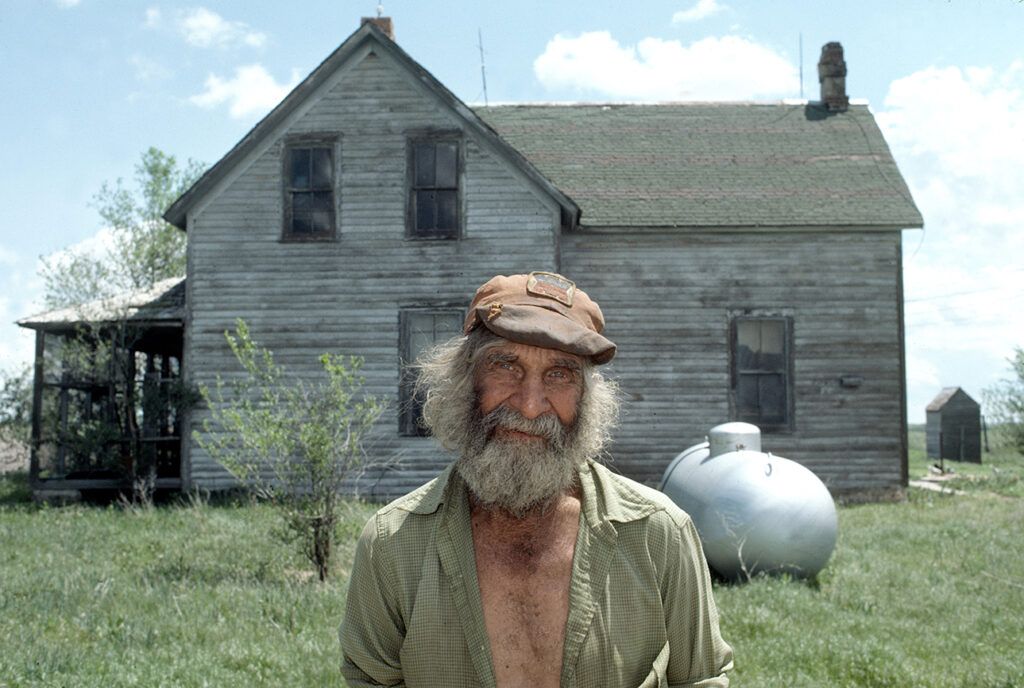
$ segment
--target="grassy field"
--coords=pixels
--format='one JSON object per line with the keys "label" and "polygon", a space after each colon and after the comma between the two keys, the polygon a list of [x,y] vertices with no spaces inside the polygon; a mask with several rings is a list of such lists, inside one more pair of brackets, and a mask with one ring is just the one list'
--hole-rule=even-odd
{"label": "grassy field", "polygon": [[[343,613],[346,569],[352,546],[340,551],[338,576],[324,586],[312,579],[305,563],[270,535],[278,523],[271,507],[243,502],[211,504],[200,500],[141,510],[93,506],[37,507],[27,502],[23,476],[0,478],[0,686],[340,686],[336,629]],[[906,502],[840,508],[840,539],[833,560],[814,583],[761,578],[743,586],[716,586],[725,637],[736,649],[735,686],[1024,686],[1024,495],[1024,459],[1008,454],[986,455],[983,467],[953,464],[958,476],[950,485],[967,493],[959,496],[912,490]],[[353,503],[346,528],[350,544],[374,506]],[[912,432],[912,478],[927,471],[919,429]]]}

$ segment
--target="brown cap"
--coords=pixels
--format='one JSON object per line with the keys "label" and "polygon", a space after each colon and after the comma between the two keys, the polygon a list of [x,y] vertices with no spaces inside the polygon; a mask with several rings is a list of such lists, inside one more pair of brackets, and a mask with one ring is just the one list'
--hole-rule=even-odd
{"label": "brown cap", "polygon": [[604,320],[599,306],[571,281],[560,275],[547,272],[533,272],[526,274],[494,277],[478,289],[471,303],[464,325],[464,332],[468,334],[481,324],[496,334],[514,342],[559,350],[589,358],[596,364],[608,363],[615,355],[616,345],[600,334],[604,328]]}

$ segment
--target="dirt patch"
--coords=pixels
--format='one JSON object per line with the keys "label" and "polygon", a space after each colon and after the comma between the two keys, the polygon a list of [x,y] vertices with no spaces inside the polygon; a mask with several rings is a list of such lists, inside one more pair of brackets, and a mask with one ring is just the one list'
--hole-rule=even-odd
{"label": "dirt patch", "polygon": [[961,495],[965,495],[966,492],[944,485],[945,480],[924,478],[919,480],[910,480],[909,485],[916,488],[923,489],[944,494]]}

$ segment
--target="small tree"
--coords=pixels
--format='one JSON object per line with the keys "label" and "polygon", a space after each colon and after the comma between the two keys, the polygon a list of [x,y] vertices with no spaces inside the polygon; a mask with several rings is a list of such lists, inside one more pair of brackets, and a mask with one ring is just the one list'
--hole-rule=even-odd
{"label": "small tree", "polygon": [[101,256],[67,249],[43,258],[40,272],[44,285],[44,302],[51,308],[73,307],[77,326],[62,336],[47,335],[48,374],[61,378],[62,390],[45,390],[44,395],[63,395],[60,402],[44,399],[42,437],[60,447],[61,456],[71,456],[72,471],[111,472],[132,479],[137,499],[149,500],[156,485],[155,451],[152,444],[144,451],[145,427],[162,411],[179,418],[197,398],[195,392],[187,388],[182,381],[153,383],[136,358],[148,327],[135,325],[129,319],[131,303],[122,297],[149,288],[165,280],[186,276],[186,234],[162,219],[163,211],[201,175],[202,165],[191,160],[181,166],[173,156],[152,147],[145,151],[135,168],[134,187],[127,187],[120,178],[112,185],[105,182],[92,201],[110,232],[110,240]]}
{"label": "small tree", "polygon": [[983,390],[983,400],[987,417],[993,422],[991,426],[1001,442],[1007,443],[1024,455],[1024,348],[1017,346],[1015,350],[1014,356],[1008,359],[1013,377],[1001,381]]}
{"label": "small tree", "polygon": [[112,233],[108,254],[100,256],[63,251],[43,258],[40,273],[44,283],[44,301],[49,308],[73,306],[146,288],[165,279],[184,276],[186,271],[186,234],[163,219],[162,214],[202,174],[203,164],[191,160],[180,166],[175,157],[152,147],[143,153],[135,169],[135,189],[128,189],[120,178],[113,186],[105,181],[92,201]]}
{"label": "small tree", "polygon": [[224,332],[229,346],[246,374],[228,385],[218,376],[215,388],[200,388],[212,414],[196,437],[201,447],[238,479],[281,507],[288,537],[299,542],[304,555],[315,567],[321,582],[328,577],[342,502],[340,494],[345,482],[367,468],[363,445],[367,435],[384,408],[377,399],[362,395],[361,358],[324,354],[319,357],[326,378],[314,382],[290,378],[274,360],[272,352],[254,343],[246,323],[238,318],[235,333]]}
{"label": "small tree", "polygon": [[0,371],[0,444],[11,444],[18,448],[19,453],[26,453],[31,437],[31,422],[33,387],[32,369],[27,364],[18,370],[5,373]]}

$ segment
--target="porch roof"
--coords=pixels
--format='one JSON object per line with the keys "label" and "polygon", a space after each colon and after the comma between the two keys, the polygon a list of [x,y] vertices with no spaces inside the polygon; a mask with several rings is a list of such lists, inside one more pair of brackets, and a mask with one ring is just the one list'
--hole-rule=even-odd
{"label": "porch roof", "polygon": [[160,281],[148,288],[111,297],[98,299],[81,304],[54,309],[18,320],[17,325],[30,329],[46,331],[63,331],[85,323],[96,324],[129,321],[135,323],[150,323],[154,325],[179,326],[183,323],[185,312],[185,277],[176,277]]}

